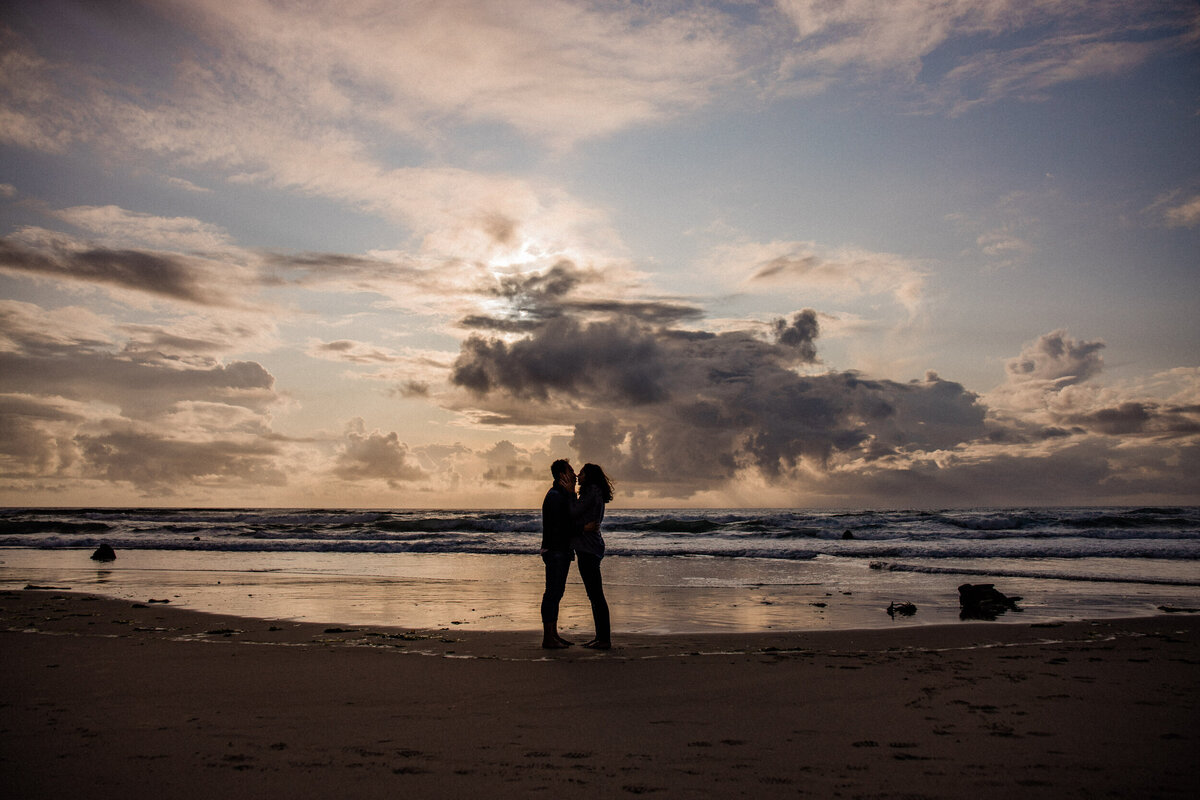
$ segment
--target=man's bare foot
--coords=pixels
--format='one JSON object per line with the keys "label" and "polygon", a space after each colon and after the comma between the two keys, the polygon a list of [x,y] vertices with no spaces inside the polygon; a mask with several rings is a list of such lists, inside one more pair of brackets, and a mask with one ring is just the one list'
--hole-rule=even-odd
{"label": "man's bare foot", "polygon": [[607,650],[611,648],[611,642],[609,641],[592,640],[583,645],[584,648],[603,650]]}
{"label": "man's bare foot", "polygon": [[570,646],[570,644],[562,640],[558,639],[544,638],[541,647],[544,649],[564,649]]}
{"label": "man's bare foot", "polygon": [[575,643],[569,640],[567,640],[560,636],[556,636],[557,641],[562,645],[567,647],[574,646]]}

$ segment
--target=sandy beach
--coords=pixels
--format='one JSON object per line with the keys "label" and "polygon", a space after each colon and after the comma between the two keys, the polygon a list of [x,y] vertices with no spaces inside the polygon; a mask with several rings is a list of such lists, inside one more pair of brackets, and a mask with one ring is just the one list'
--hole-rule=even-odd
{"label": "sandy beach", "polygon": [[1186,614],[1057,624],[995,623],[936,625],[889,630],[623,636],[613,651],[540,651],[533,633],[365,628],[202,614],[155,601],[133,602],[49,589],[0,593],[3,669],[0,782],[11,797],[342,797],[583,796],[647,794],[664,797],[1193,797],[1200,791],[1198,694],[1200,618]]}

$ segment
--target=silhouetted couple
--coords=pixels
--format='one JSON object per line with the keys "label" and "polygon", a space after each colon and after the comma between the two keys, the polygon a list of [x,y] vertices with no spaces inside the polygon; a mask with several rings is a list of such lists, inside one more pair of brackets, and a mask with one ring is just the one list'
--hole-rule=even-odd
{"label": "silhouetted couple", "polygon": [[600,564],[604,554],[605,545],[600,529],[606,505],[613,497],[612,484],[598,464],[585,464],[578,476],[580,494],[576,496],[577,474],[566,459],[559,459],[550,466],[554,482],[543,501],[542,510],[543,533],[541,551],[546,573],[546,584],[541,604],[543,631],[542,647],[550,649],[566,648],[574,644],[559,636],[557,626],[560,601],[564,593],[571,562],[578,559],[579,569],[591,606],[595,628],[595,638],[582,646],[594,649],[609,649],[611,645],[609,609],[603,592]]}

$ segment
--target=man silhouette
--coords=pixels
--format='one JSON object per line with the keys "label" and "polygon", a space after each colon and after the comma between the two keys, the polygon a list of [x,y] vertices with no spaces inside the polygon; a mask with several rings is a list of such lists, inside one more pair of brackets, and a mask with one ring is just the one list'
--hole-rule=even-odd
{"label": "man silhouette", "polygon": [[572,517],[572,504],[575,500],[576,473],[565,458],[552,462],[551,472],[554,482],[545,497],[542,506],[542,540],[540,553],[545,566],[545,587],[540,609],[543,627],[542,648],[561,649],[574,644],[559,636],[557,628],[560,601],[564,593],[571,562],[575,559],[571,541],[576,532],[576,524]]}

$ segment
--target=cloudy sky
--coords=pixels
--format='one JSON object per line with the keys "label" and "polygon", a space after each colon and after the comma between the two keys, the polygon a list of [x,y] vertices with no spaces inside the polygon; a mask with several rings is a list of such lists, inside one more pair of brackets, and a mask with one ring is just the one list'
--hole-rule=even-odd
{"label": "cloudy sky", "polygon": [[1200,7],[1192,0],[779,0],[772,2],[545,0],[358,2],[9,0],[0,12],[0,504],[131,505],[526,507],[539,503],[553,457],[602,463],[617,481],[621,506],[928,506],[1200,502]]}

